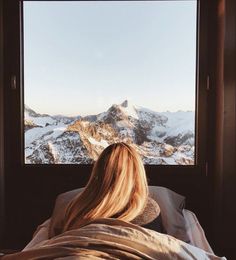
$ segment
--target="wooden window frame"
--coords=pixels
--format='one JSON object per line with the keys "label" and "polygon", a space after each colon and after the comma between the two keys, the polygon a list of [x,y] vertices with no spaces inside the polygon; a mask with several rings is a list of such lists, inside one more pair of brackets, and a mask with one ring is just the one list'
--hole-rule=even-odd
{"label": "wooden window frame", "polygon": [[[8,175],[15,176],[20,174],[25,176],[34,175],[51,175],[55,176],[64,175],[70,175],[72,178],[78,174],[82,176],[81,178],[87,179],[92,166],[79,164],[71,165],[58,164],[52,165],[40,165],[24,164],[24,145],[22,136],[24,135],[23,115],[24,111],[23,97],[24,91],[22,81],[23,83],[22,62],[23,58],[22,37],[22,12],[23,0],[4,1],[4,44],[5,48],[4,53],[4,90],[5,130],[7,137],[5,141],[5,163]],[[145,166],[148,177],[150,181],[154,186],[160,179],[171,178],[191,178],[195,176],[203,178],[207,176],[207,118],[208,110],[207,99],[208,93],[207,44],[207,17],[208,1],[204,0],[197,0],[198,9],[197,27],[197,51],[196,58],[197,62],[196,73],[196,89],[195,132],[195,165],[190,166],[172,165],[147,165]]]}

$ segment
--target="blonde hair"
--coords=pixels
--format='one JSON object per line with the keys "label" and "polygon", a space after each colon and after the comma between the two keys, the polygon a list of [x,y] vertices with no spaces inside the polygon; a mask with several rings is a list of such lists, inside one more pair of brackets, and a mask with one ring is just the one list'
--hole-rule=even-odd
{"label": "blonde hair", "polygon": [[126,221],[131,221],[141,213],[146,204],[148,193],[148,188],[145,170],[140,156],[132,146],[122,142],[110,145],[103,151],[94,165],[91,176],[83,192],[76,196],[67,207],[62,232],[75,228],[81,227],[96,219],[114,217]]}

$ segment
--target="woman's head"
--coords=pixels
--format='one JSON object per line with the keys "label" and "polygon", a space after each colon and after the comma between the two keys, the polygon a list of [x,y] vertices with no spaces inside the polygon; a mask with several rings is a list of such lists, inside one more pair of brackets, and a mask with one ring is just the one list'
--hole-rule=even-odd
{"label": "woman's head", "polygon": [[133,220],[144,208],[146,201],[148,192],[146,176],[142,161],[139,155],[131,145],[122,142],[120,143],[115,143],[109,146],[103,151],[94,165],[90,179],[83,192],[76,197],[67,208],[66,216],[65,220],[64,231],[73,228],[73,226],[80,227],[95,219],[100,218],[115,217],[127,221]]}

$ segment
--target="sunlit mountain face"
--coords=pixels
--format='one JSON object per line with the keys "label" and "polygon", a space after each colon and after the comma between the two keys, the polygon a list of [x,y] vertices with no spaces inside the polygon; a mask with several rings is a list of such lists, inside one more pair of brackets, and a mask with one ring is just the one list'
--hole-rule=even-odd
{"label": "sunlit mountain face", "polygon": [[195,114],[193,111],[163,112],[156,112],[133,104],[126,99],[123,103],[112,105],[108,110],[96,115],[68,117],[62,115],[58,116],[42,115],[25,106],[25,164],[86,164],[91,163],[96,160],[104,148],[113,143],[123,141],[123,142],[132,143],[141,156],[145,164],[166,165],[194,165],[194,143],[195,145],[194,131],[195,125],[194,120]]}

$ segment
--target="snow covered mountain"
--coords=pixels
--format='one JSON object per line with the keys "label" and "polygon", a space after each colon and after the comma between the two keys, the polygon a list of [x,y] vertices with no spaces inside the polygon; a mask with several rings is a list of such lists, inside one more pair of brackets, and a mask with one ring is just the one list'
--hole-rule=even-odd
{"label": "snow covered mountain", "polygon": [[50,116],[45,114],[40,114],[36,113],[36,112],[27,106],[25,106],[25,115],[24,113],[26,124],[30,124],[34,126],[43,127],[47,125],[55,124],[56,122],[56,120],[52,119],[54,118]]}
{"label": "snow covered mountain", "polygon": [[113,105],[106,111],[97,115],[93,115],[82,117],[71,118],[60,116],[58,117],[38,114],[29,108],[25,106],[25,163],[90,163],[95,160],[104,148],[110,144],[115,142],[124,141],[128,143],[133,143],[143,158],[144,163],[151,164],[183,164],[185,165],[194,163],[194,112],[166,112],[160,113],[141,107],[133,105],[130,101],[126,100],[122,103]]}

